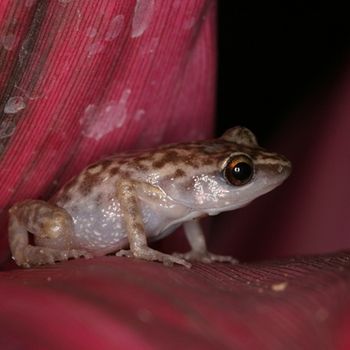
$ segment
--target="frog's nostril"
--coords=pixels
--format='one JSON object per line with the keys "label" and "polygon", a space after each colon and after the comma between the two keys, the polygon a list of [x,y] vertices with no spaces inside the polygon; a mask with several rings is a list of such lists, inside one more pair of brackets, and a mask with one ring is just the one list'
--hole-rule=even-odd
{"label": "frog's nostril", "polygon": [[282,164],[278,165],[277,170],[278,173],[283,173],[285,172],[290,173],[291,171],[291,164],[289,163],[285,163],[287,164]]}

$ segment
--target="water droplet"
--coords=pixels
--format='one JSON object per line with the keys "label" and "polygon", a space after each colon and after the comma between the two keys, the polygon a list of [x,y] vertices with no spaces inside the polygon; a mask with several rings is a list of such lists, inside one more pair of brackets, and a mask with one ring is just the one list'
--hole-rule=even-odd
{"label": "water droplet", "polygon": [[84,136],[98,140],[116,128],[122,127],[126,119],[127,115],[127,111],[126,106],[129,96],[131,93],[131,89],[125,89],[120,97],[119,101],[112,100],[101,105],[97,106],[92,104],[87,106],[85,110],[84,115],[80,120],[80,124],[84,126],[83,127],[82,133]]}
{"label": "water droplet", "polygon": [[16,127],[16,123],[11,119],[4,119],[0,124],[0,139],[8,138],[9,137],[15,132]]}
{"label": "water droplet", "polygon": [[135,5],[133,18],[132,23],[132,30],[131,37],[134,38],[141,36],[150,24],[153,15],[154,9],[154,0],[137,0]]}
{"label": "water droplet", "polygon": [[118,37],[123,27],[124,23],[124,16],[122,15],[118,15],[112,19],[109,25],[105,36],[105,40],[107,41],[111,41]]}
{"label": "water droplet", "polygon": [[16,41],[16,37],[15,35],[10,33],[11,34],[9,34],[2,36],[1,41],[3,47],[7,50],[12,50],[15,46]]}
{"label": "water droplet", "polygon": [[88,46],[88,57],[90,57],[97,54],[102,52],[104,50],[105,46],[101,41],[96,41],[98,42],[92,43],[92,44]]}
{"label": "water droplet", "polygon": [[138,109],[135,114],[134,117],[135,120],[137,121],[141,120],[144,116],[145,114],[145,110],[141,109]]}
{"label": "water droplet", "polygon": [[196,21],[197,20],[193,17],[191,17],[191,18],[184,21],[183,27],[185,30],[189,30],[190,29],[195,25]]}
{"label": "water droplet", "polygon": [[14,114],[22,110],[26,107],[26,104],[22,96],[15,96],[10,98],[9,99],[6,103],[5,107],[4,108],[4,113],[9,114]]}
{"label": "water droplet", "polygon": [[153,54],[156,50],[158,48],[159,42],[159,38],[157,37],[155,37],[151,39],[148,44],[144,44],[147,45],[147,50],[149,54]]}
{"label": "water droplet", "polygon": [[86,35],[91,38],[95,37],[97,33],[97,29],[93,27],[89,27],[87,30]]}

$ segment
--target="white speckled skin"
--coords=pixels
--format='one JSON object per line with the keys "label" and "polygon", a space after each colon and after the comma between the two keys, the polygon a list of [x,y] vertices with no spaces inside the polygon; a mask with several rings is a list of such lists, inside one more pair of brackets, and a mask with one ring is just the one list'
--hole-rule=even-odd
{"label": "white speckled skin", "polygon": [[[104,255],[124,247],[128,245],[127,234],[123,220],[123,212],[117,199],[112,194],[116,191],[115,184],[120,180],[118,175],[113,175],[108,181],[97,184],[89,194],[84,195],[71,189],[72,195],[69,201],[65,202],[58,199],[56,204],[64,209],[70,214],[73,219],[74,227],[74,237],[75,247],[79,249],[84,249],[95,253],[93,255]],[[191,210],[177,203],[165,194],[158,193],[156,197],[154,194],[158,191],[151,186],[149,188],[145,188],[143,192],[138,191],[137,196],[144,226],[147,236],[152,239],[161,234],[164,230],[173,220],[183,216]],[[98,201],[96,199],[97,195],[101,195]]]}
{"label": "white speckled skin", "polygon": [[[47,203],[40,201],[27,201],[11,207],[9,232],[10,244],[14,258],[20,266],[29,266],[48,263],[82,255],[89,256],[99,256],[114,252],[130,245],[130,251],[121,251],[119,255],[133,256],[148,260],[158,260],[166,264],[177,263],[190,267],[184,259],[154,251],[147,247],[146,237],[150,240],[158,239],[170,233],[180,225],[196,218],[242,207],[257,197],[271,190],[283,182],[290,173],[291,165],[283,156],[268,152],[259,147],[253,134],[245,128],[236,127],[227,131],[220,139],[164,146],[157,149],[111,157],[86,168],[82,173],[68,183]],[[242,155],[250,160],[254,173],[247,183],[237,186],[231,184],[223,174],[229,160],[236,156]],[[215,260],[224,261],[232,261],[226,257],[215,256],[207,252],[199,227],[189,223],[185,229],[194,253],[185,257],[207,262]],[[35,234],[36,247],[30,246],[27,239],[22,239],[28,232]],[[197,232],[195,240],[193,232]]]}

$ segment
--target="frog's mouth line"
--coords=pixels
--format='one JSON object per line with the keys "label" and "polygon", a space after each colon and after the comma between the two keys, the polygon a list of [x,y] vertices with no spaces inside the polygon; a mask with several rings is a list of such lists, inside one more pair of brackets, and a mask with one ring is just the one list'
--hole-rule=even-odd
{"label": "frog's mouth line", "polygon": [[[237,197],[237,200],[233,203],[227,204],[214,209],[210,207],[200,207],[200,210],[196,210],[193,208],[187,205],[188,208],[194,211],[190,213],[195,217],[199,217],[205,215],[213,216],[217,215],[222,212],[230,211],[238,209],[246,206],[256,199],[270,192],[274,189],[282,184],[286,180],[288,176],[287,175],[284,179],[280,179],[273,182],[269,181],[262,186],[262,187],[255,191],[253,190],[254,186],[249,189],[244,190],[251,195],[247,196],[243,193],[241,198]],[[261,178],[260,181],[264,181]],[[182,205],[186,205],[184,202]],[[189,214],[189,220],[191,218]]]}

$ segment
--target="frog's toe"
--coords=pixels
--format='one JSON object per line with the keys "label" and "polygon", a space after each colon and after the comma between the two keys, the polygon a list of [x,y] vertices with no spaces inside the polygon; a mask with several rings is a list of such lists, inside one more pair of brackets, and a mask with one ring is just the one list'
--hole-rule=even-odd
{"label": "frog's toe", "polygon": [[202,261],[205,262],[209,263],[214,262],[221,262],[226,263],[237,264],[238,262],[238,260],[230,256],[220,255],[215,254],[211,253],[209,253],[203,258],[207,260],[208,261]]}
{"label": "frog's toe", "polygon": [[122,257],[127,257],[129,258],[134,257],[133,252],[132,254],[131,250],[123,249],[120,250],[115,253],[115,256]]}
{"label": "frog's toe", "polygon": [[62,250],[45,247],[39,247],[28,245],[24,251],[23,257],[19,262],[16,257],[16,263],[24,267],[38,266],[42,265],[51,264],[55,264],[56,262],[65,261],[72,258],[76,259],[81,257],[90,258],[93,256],[88,252],[83,250],[70,249],[68,250]]}
{"label": "frog's toe", "polygon": [[21,259],[16,258],[16,263],[20,266],[27,267],[38,266],[48,264],[54,264],[55,261],[62,260],[61,255],[61,251],[50,248],[43,247],[39,247],[28,245],[23,251],[23,255]]}
{"label": "frog's toe", "polygon": [[62,251],[60,254],[60,260],[63,261],[68,260],[69,258],[68,252],[66,251]]}
{"label": "frog's toe", "polygon": [[152,249],[148,247],[143,247],[134,252],[130,250],[120,250],[114,255],[118,256],[133,257],[139,259],[150,261],[158,261],[162,263],[167,266],[171,266],[177,264],[185,266],[186,268],[190,268],[191,264],[184,259],[179,257],[162,253],[156,250]]}
{"label": "frog's toe", "polygon": [[81,257],[88,259],[93,257],[92,254],[84,250],[81,250],[74,249],[66,251],[66,254],[68,254],[68,258],[72,258],[77,259]]}
{"label": "frog's toe", "polygon": [[191,268],[191,263],[180,257],[173,255],[162,254],[162,255],[159,260],[160,261],[166,266],[172,266],[174,263],[177,264],[185,266],[187,268]]}
{"label": "frog's toe", "polygon": [[85,251],[81,251],[81,255],[80,256],[84,257],[86,259],[91,259],[93,258],[93,254],[92,254],[89,252]]}
{"label": "frog's toe", "polygon": [[191,261],[198,261],[203,263],[222,262],[226,263],[237,264],[238,262],[239,261],[230,256],[221,255],[215,254],[208,252],[204,252],[204,253],[193,251],[188,251],[190,252],[182,253],[174,253],[174,257],[175,256]]}

